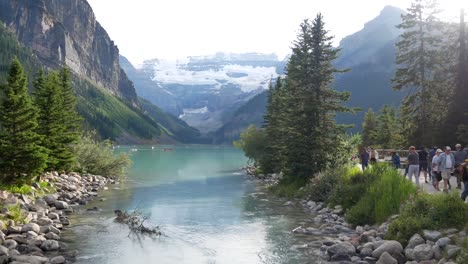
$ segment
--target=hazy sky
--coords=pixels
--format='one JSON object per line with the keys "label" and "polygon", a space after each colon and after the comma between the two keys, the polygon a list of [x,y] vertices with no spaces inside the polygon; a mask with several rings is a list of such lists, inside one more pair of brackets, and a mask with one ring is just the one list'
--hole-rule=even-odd
{"label": "hazy sky", "polygon": [[[391,5],[405,9],[410,5],[411,0],[88,0],[100,22],[120,49],[120,53],[128,58],[132,63],[137,64],[146,59],[157,58],[180,58],[190,55],[201,55],[210,54],[220,51],[277,53],[281,58],[289,52],[291,43],[295,38],[299,24],[305,18],[313,18],[319,12],[323,13],[327,28],[335,37],[336,45],[344,37],[362,29],[364,23],[377,16],[386,5]],[[465,0],[441,0],[442,6],[454,17],[458,16],[457,7]]]}

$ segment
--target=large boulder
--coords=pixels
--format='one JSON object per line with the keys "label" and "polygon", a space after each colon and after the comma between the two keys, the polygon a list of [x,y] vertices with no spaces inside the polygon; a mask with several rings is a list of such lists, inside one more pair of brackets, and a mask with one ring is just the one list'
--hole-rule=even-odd
{"label": "large boulder", "polygon": [[41,249],[45,251],[52,251],[60,249],[60,246],[58,241],[54,240],[47,240],[43,242],[41,246]]}
{"label": "large boulder", "polygon": [[423,235],[425,239],[433,241],[437,241],[438,239],[442,237],[442,233],[438,231],[428,230],[423,230]]}
{"label": "large boulder", "polygon": [[11,259],[14,261],[20,262],[21,263],[38,264],[42,264],[48,262],[48,258],[37,256],[16,255],[15,255],[12,255]]}
{"label": "large boulder", "polygon": [[68,209],[69,207],[68,203],[67,203],[63,201],[56,201],[55,203],[55,207],[60,210],[64,209]]}
{"label": "large boulder", "polygon": [[47,217],[42,217],[38,219],[37,220],[37,224],[41,226],[53,225],[51,224],[55,223],[50,219]]}
{"label": "large boulder", "polygon": [[0,245],[0,255],[7,255],[8,257],[9,253],[9,249],[7,247]]}
{"label": "large boulder", "polygon": [[414,256],[413,260],[420,262],[420,261],[429,260],[433,258],[434,254],[430,245],[424,244],[423,244],[416,246],[414,249]]}
{"label": "large boulder", "polygon": [[384,252],[380,257],[376,264],[398,264],[398,261],[392,257],[389,253],[385,252]]}
{"label": "large boulder", "polygon": [[444,250],[449,260],[450,259],[455,258],[461,250],[461,248],[457,246],[453,245],[447,245]]}
{"label": "large boulder", "polygon": [[327,253],[331,256],[336,255],[347,255],[351,256],[355,254],[356,250],[354,246],[348,242],[342,242],[332,246],[327,249]]}
{"label": "large boulder", "polygon": [[18,244],[15,240],[11,239],[8,239],[4,241],[3,244],[5,247],[11,250],[11,249],[15,249],[18,245]]}
{"label": "large boulder", "polygon": [[38,234],[40,233],[40,226],[38,224],[34,223],[28,223],[30,224],[23,225],[22,229],[21,230],[22,234],[23,233],[30,231],[33,231]]}
{"label": "large boulder", "polygon": [[53,257],[50,261],[51,264],[61,264],[66,262],[65,258],[62,256],[55,256],[57,257]]}
{"label": "large boulder", "polygon": [[47,204],[51,206],[54,205],[55,205],[55,203],[57,200],[55,196],[53,195],[47,195],[43,197],[43,199]]}
{"label": "large boulder", "polygon": [[383,253],[386,252],[390,254],[397,253],[401,253],[403,250],[403,246],[397,241],[392,240],[388,241],[385,241],[382,245],[378,247],[373,251],[372,256],[375,258],[380,258]]}
{"label": "large boulder", "polygon": [[417,246],[423,244],[425,244],[425,242],[424,238],[420,235],[416,233],[410,239],[406,248],[407,249],[413,249]]}
{"label": "large boulder", "polygon": [[436,243],[437,246],[441,248],[445,248],[448,244],[449,245],[453,244],[453,241],[448,237],[443,237],[439,239],[438,239]]}

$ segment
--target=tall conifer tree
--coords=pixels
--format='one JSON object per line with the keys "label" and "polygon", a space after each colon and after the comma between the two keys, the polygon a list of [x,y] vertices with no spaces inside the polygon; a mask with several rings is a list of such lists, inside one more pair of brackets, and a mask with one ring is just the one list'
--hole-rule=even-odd
{"label": "tall conifer tree", "polygon": [[335,113],[349,111],[351,110],[341,104],[349,98],[349,93],[339,92],[331,88],[331,84],[334,78],[334,74],[344,72],[335,68],[331,63],[337,58],[339,50],[332,47],[332,39],[325,28],[322,15],[318,14],[312,22],[305,20],[301,25],[297,40],[293,43],[292,54],[287,67],[286,87],[288,94],[286,98],[286,127],[284,133],[288,145],[287,149],[285,169],[288,176],[295,181],[303,181],[318,172],[323,170],[333,163],[335,152],[334,146],[343,132],[343,128],[335,123]]}
{"label": "tall conifer tree", "polygon": [[[7,79],[7,83],[0,86],[3,94],[0,104],[0,122],[1,126],[0,133],[0,171],[5,180],[12,182],[19,179],[23,179],[29,179],[36,174],[42,172],[46,165],[47,154],[44,148],[37,144],[40,138],[36,132],[37,124],[37,109],[33,106],[32,101],[27,92],[27,79],[22,66],[18,59],[15,58],[10,66]],[[26,174],[28,178],[22,178]]]}
{"label": "tall conifer tree", "polygon": [[436,34],[441,32],[440,24],[436,16],[439,12],[437,0],[414,0],[406,15],[402,15],[403,22],[398,27],[404,31],[397,45],[397,55],[396,62],[398,66],[393,81],[393,88],[397,90],[407,89],[409,92],[402,102],[402,114],[406,123],[404,132],[408,137],[408,141],[415,145],[428,144],[432,144],[434,140],[434,134],[429,132],[433,128],[440,113],[435,113],[431,107],[432,98],[434,89],[440,89],[434,81],[435,72],[440,64],[438,56],[440,49],[439,45],[441,37]]}

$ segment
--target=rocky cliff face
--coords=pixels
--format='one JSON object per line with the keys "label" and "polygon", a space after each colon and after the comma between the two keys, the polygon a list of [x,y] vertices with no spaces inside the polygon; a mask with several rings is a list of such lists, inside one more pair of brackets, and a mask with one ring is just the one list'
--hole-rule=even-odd
{"label": "rocky cliff face", "polygon": [[43,64],[51,68],[67,65],[72,71],[80,77],[88,79],[109,91],[113,94],[135,105],[137,104],[137,97],[134,87],[120,67],[119,62],[119,51],[102,26],[98,23],[90,6],[85,0],[0,0],[0,19],[9,30],[15,34],[20,42],[32,49]]}

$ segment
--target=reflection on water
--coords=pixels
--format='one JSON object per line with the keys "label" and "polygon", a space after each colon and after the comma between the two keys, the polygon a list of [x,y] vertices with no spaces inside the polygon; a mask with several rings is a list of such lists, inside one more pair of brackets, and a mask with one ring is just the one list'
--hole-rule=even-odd
{"label": "reflection on water", "polygon": [[[72,217],[73,227],[64,233],[63,238],[69,241],[71,249],[79,249],[77,263],[194,263],[317,263],[313,252],[293,250],[293,245],[300,245],[317,238],[295,236],[289,232],[301,222],[310,221],[311,217],[303,213],[300,207],[283,207],[284,201],[271,198],[239,171],[240,167],[245,165],[246,160],[238,150],[230,148],[192,147],[172,147],[172,152],[150,147],[138,147],[132,154],[133,166],[127,181],[119,185],[110,186],[109,190],[101,193],[105,201],[94,201],[88,207],[97,206],[103,210],[99,212],[87,212],[84,208]],[[150,217],[150,222],[159,225],[166,236],[155,239],[143,238],[130,233],[126,227],[114,222],[113,209],[131,210],[137,207]],[[122,147],[118,151],[129,150]]]}

